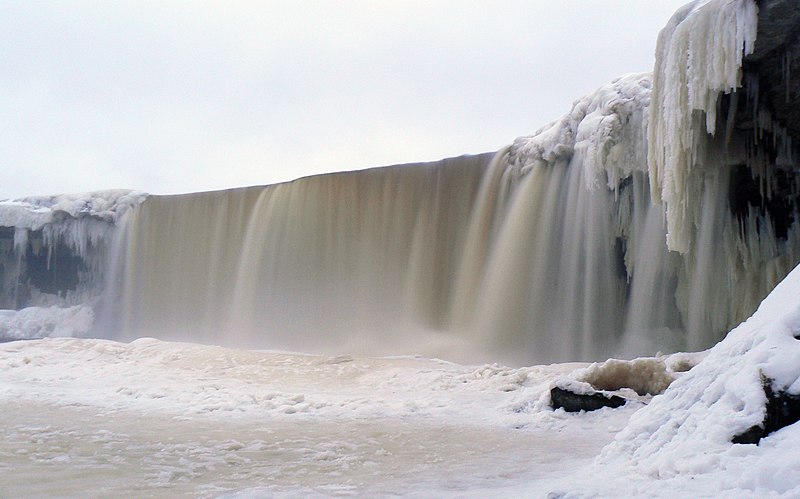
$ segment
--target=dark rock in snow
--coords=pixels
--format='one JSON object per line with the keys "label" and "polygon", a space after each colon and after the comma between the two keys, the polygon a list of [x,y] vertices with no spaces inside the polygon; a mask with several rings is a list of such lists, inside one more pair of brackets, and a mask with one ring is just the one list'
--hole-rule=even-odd
{"label": "dark rock in snow", "polygon": [[624,398],[614,395],[608,395],[598,392],[587,394],[579,394],[556,386],[551,389],[551,404],[554,409],[563,408],[566,412],[592,411],[607,407],[617,408],[623,405],[627,402]]}
{"label": "dark rock in snow", "polygon": [[766,412],[764,420],[761,425],[756,425],[737,435],[732,440],[733,443],[742,444],[757,444],[763,438],[775,431],[800,421],[800,395],[796,395],[781,391],[773,391],[771,380],[765,380],[764,388],[767,399],[766,406]]}

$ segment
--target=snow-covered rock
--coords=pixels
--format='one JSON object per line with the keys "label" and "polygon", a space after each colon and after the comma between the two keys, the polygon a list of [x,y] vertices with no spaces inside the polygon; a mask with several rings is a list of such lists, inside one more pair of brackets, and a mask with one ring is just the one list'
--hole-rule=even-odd
{"label": "snow-covered rock", "polygon": [[800,393],[800,266],[788,275],[764,301],[753,316],[729,333],[725,339],[712,348],[705,359],[674,382],[664,393],[634,415],[629,424],[603,452],[599,462],[604,465],[623,464],[632,466],[647,475],[667,478],[678,475],[699,475],[723,471],[731,481],[730,486],[755,491],[775,491],[800,495],[800,483],[791,478],[800,468],[800,425],[790,425],[762,439],[758,447],[731,443],[734,437],[765,421],[767,398],[764,387],[765,380],[772,391],[796,395]]}
{"label": "snow-covered rock", "polygon": [[537,166],[565,166],[577,151],[582,153],[585,185],[591,190],[605,184],[610,190],[617,190],[621,179],[629,176],[634,171],[644,171],[646,167],[646,125],[650,100],[652,81],[652,73],[633,73],[621,76],[594,92],[575,101],[569,113],[560,119],[543,126],[532,135],[516,139],[510,150],[508,163],[515,172],[524,175]]}
{"label": "snow-covered rock", "polygon": [[580,368],[553,381],[550,392],[551,405],[554,409],[563,408],[568,412],[596,410],[603,407],[618,407],[633,399],[646,404],[652,396],[663,393],[675,379],[690,369],[706,356],[707,352],[679,353],[663,356],[640,358],[629,360],[611,359]]}

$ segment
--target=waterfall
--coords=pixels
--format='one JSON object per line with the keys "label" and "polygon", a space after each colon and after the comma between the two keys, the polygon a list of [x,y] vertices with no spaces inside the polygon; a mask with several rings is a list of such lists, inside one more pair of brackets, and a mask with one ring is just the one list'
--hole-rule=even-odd
{"label": "waterfall", "polygon": [[560,164],[541,163],[518,177],[507,149],[493,155],[454,158],[440,162],[320,176],[272,186],[173,196],[150,196],[118,226],[117,254],[107,278],[108,319],[99,334],[126,341],[141,336],[247,347],[337,353],[434,355],[459,360],[495,359],[515,363],[600,359],[708,347],[755,309],[760,300],[797,261],[798,243],[760,236],[754,228],[746,241],[727,208],[727,175],[707,180],[697,248],[686,255],[667,250],[663,209],[651,202],[647,173],[634,171],[615,189],[586,187],[585,159],[579,152]]}
{"label": "waterfall", "polygon": [[115,312],[108,330],[124,341],[141,336],[263,348],[335,353],[420,354],[464,361],[495,360],[516,363],[586,360],[708,348],[755,309],[758,303],[800,259],[800,231],[794,222],[783,237],[776,236],[768,214],[752,207],[745,216],[731,209],[731,177],[743,151],[730,148],[721,137],[710,137],[695,154],[704,168],[695,171],[699,194],[692,201],[697,216],[683,232],[691,242],[683,253],[668,249],[669,222],[663,206],[653,202],[646,147],[652,80],[650,74],[632,74],[618,79],[575,103],[570,114],[494,154],[312,177],[273,186],[175,196],[151,196],[125,219],[108,287]]}
{"label": "waterfall", "polygon": [[[254,348],[379,355],[430,355],[459,361],[550,362],[636,356],[709,347],[754,311],[761,299],[800,261],[799,184],[793,160],[798,154],[788,132],[759,105],[758,78],[742,76],[743,57],[753,50],[758,10],[752,0],[702,0],[680,9],[659,36],[655,73],[628,74],[576,101],[568,114],[495,153],[309,177],[284,184],[172,196],[148,196],[118,192],[85,200],[61,197],[0,206],[0,302],[14,307],[49,304],[56,294],[66,305],[89,301],[100,315],[92,334],[124,341],[143,336]],[[50,265],[62,269],[54,281]]]}
{"label": "waterfall", "polygon": [[359,351],[386,353],[414,353],[414,340],[432,345],[433,351],[446,355],[452,339],[443,329],[472,209],[490,154],[450,159],[438,162],[318,176],[272,186],[178,196],[152,196],[129,216],[122,228],[119,263],[110,276],[123,340],[143,335],[262,348],[278,348],[311,351]]}

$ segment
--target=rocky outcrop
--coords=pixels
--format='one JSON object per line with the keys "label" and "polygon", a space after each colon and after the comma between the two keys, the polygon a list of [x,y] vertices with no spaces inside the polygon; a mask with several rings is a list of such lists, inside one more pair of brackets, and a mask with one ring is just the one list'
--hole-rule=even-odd
{"label": "rocky outcrop", "polygon": [[785,238],[789,226],[796,221],[793,213],[800,202],[797,187],[797,177],[800,173],[798,146],[800,142],[800,0],[759,0],[758,27],[754,52],[745,57],[742,66],[742,87],[735,92],[723,96],[719,103],[721,112],[718,116],[718,129],[727,130],[726,137],[732,148],[746,148],[746,165],[730,165],[733,173],[730,186],[730,208],[742,220],[751,208],[768,214],[778,237]]}
{"label": "rocky outcrop", "polygon": [[759,0],[758,31],[754,52],[744,59],[743,69],[746,74],[757,74],[758,87],[757,91],[763,105],[767,106],[774,119],[782,124],[795,139],[800,138],[800,0]]}
{"label": "rocky outcrop", "polygon": [[800,395],[792,394],[782,390],[775,391],[772,387],[773,380],[764,379],[764,388],[766,399],[764,420],[761,424],[753,426],[741,433],[734,436],[731,442],[741,444],[757,444],[764,437],[780,429],[800,421]]}
{"label": "rocky outcrop", "polygon": [[584,368],[578,369],[554,382],[550,392],[550,405],[555,409],[563,409],[568,412],[591,411],[607,407],[617,408],[632,400],[646,404],[655,395],[663,393],[675,379],[691,369],[704,358],[707,352],[679,353],[666,356],[639,358],[631,360],[610,359],[606,361],[592,364]]}
{"label": "rocky outcrop", "polygon": [[624,405],[628,400],[616,395],[612,395],[600,392],[584,393],[580,393],[556,386],[551,389],[551,404],[554,409],[563,409],[567,412],[594,411],[606,407],[616,408]]}

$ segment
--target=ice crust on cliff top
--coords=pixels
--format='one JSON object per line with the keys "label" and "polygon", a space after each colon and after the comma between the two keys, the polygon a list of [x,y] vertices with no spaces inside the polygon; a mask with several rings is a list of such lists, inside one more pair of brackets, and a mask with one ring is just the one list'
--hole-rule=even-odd
{"label": "ice crust on cliff top", "polygon": [[605,184],[611,190],[618,189],[620,179],[627,177],[634,171],[644,171],[646,167],[646,127],[651,92],[652,78],[649,72],[623,75],[595,91],[575,101],[570,112],[565,116],[542,127],[532,135],[516,139],[510,150],[509,163],[518,174],[524,175],[536,166],[566,166],[577,150],[582,152],[584,175],[587,188],[593,189]]}
{"label": "ice crust on cliff top", "polygon": [[753,51],[756,38],[758,8],[753,0],[699,0],[685,6],[676,12],[658,37],[653,82],[653,93],[648,125],[648,162],[652,197],[655,202],[665,204],[668,231],[667,244],[670,249],[684,253],[691,247],[692,231],[698,217],[703,170],[714,166],[701,164],[704,160],[705,144],[716,131],[718,101],[721,94],[734,91],[741,86],[741,69],[743,57]]}
{"label": "ice crust on cliff top", "polygon": [[106,222],[115,223],[129,210],[142,202],[147,196],[145,192],[126,190],[110,190],[87,193],[29,197],[11,200],[0,200],[0,226],[34,230],[40,230],[43,226],[56,221],[65,215],[76,219],[86,217],[90,217]]}

